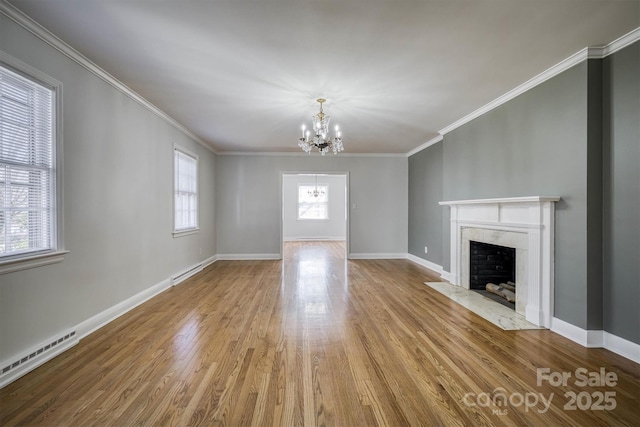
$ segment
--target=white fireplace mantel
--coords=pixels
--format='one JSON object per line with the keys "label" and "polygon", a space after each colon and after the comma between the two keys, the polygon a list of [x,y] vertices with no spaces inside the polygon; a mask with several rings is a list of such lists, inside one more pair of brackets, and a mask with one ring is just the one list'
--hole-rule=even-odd
{"label": "white fireplace mantel", "polygon": [[523,233],[526,237],[526,306],[524,310],[526,320],[538,326],[549,328],[553,314],[553,274],[554,252],[554,218],[555,202],[559,201],[561,197],[528,196],[524,197],[444,201],[438,204],[450,207],[450,268],[449,281],[455,285],[468,287],[468,283],[462,284],[462,269],[461,260],[466,258],[461,255],[463,228],[490,230],[498,232]]}

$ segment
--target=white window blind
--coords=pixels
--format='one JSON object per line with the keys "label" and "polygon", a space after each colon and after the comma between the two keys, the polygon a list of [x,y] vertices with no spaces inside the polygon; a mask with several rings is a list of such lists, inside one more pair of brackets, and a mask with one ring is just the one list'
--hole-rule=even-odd
{"label": "white window blind", "polygon": [[50,251],[56,249],[56,224],[54,148],[54,90],[0,65],[0,260],[32,255],[36,252]]}
{"label": "white window blind", "polygon": [[[323,185],[298,185],[298,219],[310,219],[325,220],[329,219],[328,211],[328,185]],[[317,190],[317,196],[314,196],[314,191]]]}
{"label": "white window blind", "polygon": [[191,155],[175,147],[174,152],[174,187],[175,191],[174,210],[174,231],[184,231],[197,228],[198,213],[197,186],[197,157]]}

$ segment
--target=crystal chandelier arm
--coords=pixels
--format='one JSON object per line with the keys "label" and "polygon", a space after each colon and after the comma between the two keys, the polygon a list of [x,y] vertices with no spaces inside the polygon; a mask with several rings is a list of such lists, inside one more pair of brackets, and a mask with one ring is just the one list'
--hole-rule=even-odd
{"label": "crystal chandelier arm", "polygon": [[310,130],[306,130],[306,126],[302,124],[302,136],[299,140],[298,146],[309,154],[315,146],[322,155],[324,155],[331,150],[335,154],[343,150],[341,135],[338,125],[334,130],[335,133],[333,140],[329,138],[329,130],[330,116],[326,116],[323,110],[323,103],[327,101],[321,97],[316,100],[320,105],[320,112],[312,116],[313,124],[312,126],[314,134],[313,138],[311,138]]}

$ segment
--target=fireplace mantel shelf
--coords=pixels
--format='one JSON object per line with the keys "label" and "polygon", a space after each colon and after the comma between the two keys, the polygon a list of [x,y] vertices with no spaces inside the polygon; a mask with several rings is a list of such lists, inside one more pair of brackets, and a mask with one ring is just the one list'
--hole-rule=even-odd
{"label": "fireplace mantel shelf", "polygon": [[438,203],[443,206],[458,205],[487,204],[531,203],[554,202],[560,201],[561,197],[553,196],[527,196],[525,197],[497,198],[485,199],[458,200],[452,201],[442,201]]}

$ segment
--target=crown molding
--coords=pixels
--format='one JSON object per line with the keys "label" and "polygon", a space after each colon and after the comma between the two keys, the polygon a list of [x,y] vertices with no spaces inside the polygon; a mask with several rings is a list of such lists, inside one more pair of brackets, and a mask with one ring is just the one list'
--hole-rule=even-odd
{"label": "crown molding", "polygon": [[46,43],[83,67],[104,81],[156,115],[181,132],[215,154],[218,154],[212,146],[176,120],[137,93],[113,76],[80,53],[27,15],[5,0],[0,0],[0,13]]}
{"label": "crown molding", "polygon": [[610,55],[622,49],[639,40],[640,40],[640,27],[631,31],[625,35],[615,40],[607,45],[603,49],[603,57]]}
{"label": "crown molding", "polygon": [[539,85],[574,66],[587,59],[589,50],[588,48],[585,48],[550,68],[485,105],[439,131],[440,134],[444,135],[481,116]]}
{"label": "crown molding", "polygon": [[439,133],[439,134],[421,145],[412,150],[407,153],[406,154],[407,158],[443,140],[443,135]]}
{"label": "crown molding", "polygon": [[439,131],[442,136],[471,121],[509,101],[533,88],[583,61],[589,59],[601,59],[639,40],[640,40],[640,27],[636,29],[608,44],[604,46],[597,46],[585,48],[576,53],[501,96],[457,121]]}
{"label": "crown molding", "polygon": [[[0,0],[0,13],[27,30],[40,39],[65,55],[158,116],[190,138],[197,142],[205,148],[218,155],[296,156],[300,154],[294,153],[218,151],[211,145],[173,118],[101,68],[28,16],[5,0]],[[393,153],[342,153],[341,156],[371,157],[409,157],[443,140],[443,136],[452,131],[509,101],[587,59],[601,59],[614,53],[626,47],[640,39],[640,27],[633,30],[605,46],[588,47],[583,49],[487,104],[440,130],[438,135],[430,140],[406,153],[399,154]]]}
{"label": "crown molding", "polygon": [[254,156],[277,157],[353,157],[368,157],[389,158],[398,157],[402,158],[407,157],[407,153],[347,153],[343,152],[335,155],[330,153],[324,156],[316,153],[310,154],[302,152],[267,152],[245,151],[218,151],[216,154],[220,156]]}

